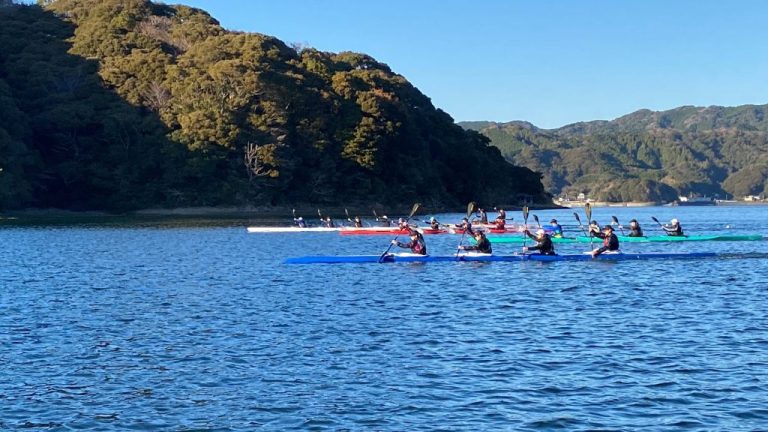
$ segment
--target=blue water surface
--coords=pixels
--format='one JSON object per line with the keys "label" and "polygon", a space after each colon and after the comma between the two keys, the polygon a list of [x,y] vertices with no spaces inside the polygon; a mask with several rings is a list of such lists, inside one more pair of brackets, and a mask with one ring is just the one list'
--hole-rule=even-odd
{"label": "blue water surface", "polygon": [[[625,251],[755,253],[759,258],[686,261],[564,262],[285,265],[283,259],[301,255],[374,254],[385,250],[390,236],[341,236],[335,233],[245,234],[246,221],[186,226],[121,223],[51,226],[7,224],[0,229],[0,417],[0,430],[197,431],[304,430],[768,430],[768,319],[765,312],[768,284],[768,242],[719,242],[626,244]],[[623,222],[638,217],[649,235],[659,231],[649,216],[664,221],[677,216],[689,233],[768,234],[768,208],[760,206],[729,207],[597,208],[593,218],[606,224],[614,214]],[[461,236],[427,236],[431,254],[453,254]],[[574,225],[573,210],[537,211],[542,222],[555,218]],[[590,245],[559,245],[560,252],[580,253]],[[497,254],[519,251],[519,245],[496,245]],[[437,216],[455,223],[460,214]],[[507,216],[523,219],[518,211]]]}

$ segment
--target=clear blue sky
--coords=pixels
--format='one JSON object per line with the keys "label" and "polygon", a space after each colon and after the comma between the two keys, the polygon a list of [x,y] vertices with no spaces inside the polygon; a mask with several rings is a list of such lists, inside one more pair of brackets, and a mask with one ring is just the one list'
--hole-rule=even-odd
{"label": "clear blue sky", "polygon": [[660,110],[686,105],[713,105],[768,104],[768,1],[754,0],[721,1],[703,0],[504,1],[414,0],[369,1],[365,0],[180,0],[181,3],[206,9],[228,29],[258,32],[275,36],[288,43],[301,42],[324,51],[354,51],[368,53],[404,76],[456,120],[527,120],[541,127],[551,128],[578,121],[615,118],[641,108]]}

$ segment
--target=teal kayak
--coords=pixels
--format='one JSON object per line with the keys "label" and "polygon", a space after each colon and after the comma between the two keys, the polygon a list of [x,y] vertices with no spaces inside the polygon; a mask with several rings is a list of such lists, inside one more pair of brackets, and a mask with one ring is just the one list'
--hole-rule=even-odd
{"label": "teal kayak", "polygon": [[[669,242],[692,241],[759,241],[765,239],[760,235],[692,235],[688,236],[658,236],[640,237],[618,236],[619,242]],[[578,236],[577,237],[552,238],[553,243],[567,244],[568,243],[581,243],[600,242],[603,240],[595,237]],[[488,238],[493,244],[504,243],[509,243],[522,244],[524,239],[522,236],[493,236],[489,235]],[[528,239],[529,242],[533,240]]]}
{"label": "teal kayak", "polygon": [[[493,255],[489,254],[465,254],[442,256],[407,254],[393,254],[385,256],[381,263],[415,262],[509,262],[532,261],[546,262],[569,261],[591,261],[595,260],[604,261],[644,260],[655,259],[693,259],[718,257],[717,253],[709,253],[702,252],[698,253],[606,253],[594,258],[589,254],[540,255],[534,254]],[[360,264],[380,262],[380,255],[358,255],[356,256],[309,256],[286,259],[285,264],[334,264],[349,263]]]}

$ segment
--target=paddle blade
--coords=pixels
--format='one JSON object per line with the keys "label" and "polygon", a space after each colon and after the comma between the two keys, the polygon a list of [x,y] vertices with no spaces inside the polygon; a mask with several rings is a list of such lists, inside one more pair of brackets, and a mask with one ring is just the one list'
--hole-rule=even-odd
{"label": "paddle blade", "polygon": [[476,202],[470,202],[467,207],[467,211],[466,216],[468,219],[476,210],[477,206]]}
{"label": "paddle blade", "polygon": [[317,213],[320,219],[322,219],[322,215],[320,209],[317,209]]}
{"label": "paddle blade", "polygon": [[408,219],[410,219],[418,210],[421,204],[419,203],[415,203],[412,208],[411,212],[409,215]]}
{"label": "paddle blade", "polygon": [[538,216],[534,214],[533,217],[535,222],[539,225],[540,225]]}
{"label": "paddle blade", "polygon": [[347,219],[349,219],[350,218],[349,213],[347,208],[344,209]]}
{"label": "paddle blade", "polygon": [[592,216],[592,210],[591,205],[590,203],[586,203],[585,206],[585,212],[587,219],[591,224]]}
{"label": "paddle blade", "polygon": [[658,224],[661,224],[658,220],[657,218],[652,216],[651,219]]}
{"label": "paddle blade", "polygon": [[578,223],[581,225],[581,221],[579,216],[577,212],[574,212],[573,214]]}
{"label": "paddle blade", "polygon": [[374,209],[372,209],[374,217],[378,220],[378,216],[376,210]]}
{"label": "paddle blade", "polygon": [[617,225],[621,225],[620,224],[616,216],[612,216],[612,220],[613,224]]}
{"label": "paddle blade", "polygon": [[524,206],[522,210],[524,221],[527,225],[528,216],[529,214],[529,210],[528,206]]}
{"label": "paddle blade", "polygon": [[295,207],[293,210],[292,208],[292,213],[294,218],[296,218],[296,212]]}

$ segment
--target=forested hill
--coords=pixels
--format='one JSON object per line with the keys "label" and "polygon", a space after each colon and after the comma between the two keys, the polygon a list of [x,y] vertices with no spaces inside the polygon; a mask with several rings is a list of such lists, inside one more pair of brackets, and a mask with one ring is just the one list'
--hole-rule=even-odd
{"label": "forested hill", "polygon": [[459,204],[474,200],[490,203],[510,203],[524,195],[543,202],[546,198],[538,173],[510,165],[482,134],[464,130],[400,75],[367,55],[349,52],[331,53],[286,44],[267,35],[227,31],[204,11],[183,6],[170,6],[139,0],[45,0],[41,6],[0,6],[0,209],[31,207],[122,210],[149,207],[210,206],[239,204],[274,205],[302,202],[345,204],[354,202]]}
{"label": "forested hill", "polygon": [[574,195],[584,191],[593,199],[613,201],[671,201],[682,195],[736,196],[757,195],[768,192],[768,105],[747,105],[735,107],[697,107],[687,106],[660,112],[641,110],[611,121],[599,121],[576,123],[557,129],[545,130],[525,122],[496,123],[492,122],[471,122],[461,123],[465,128],[479,131],[490,138],[510,162],[544,173],[545,188],[552,193]]}

